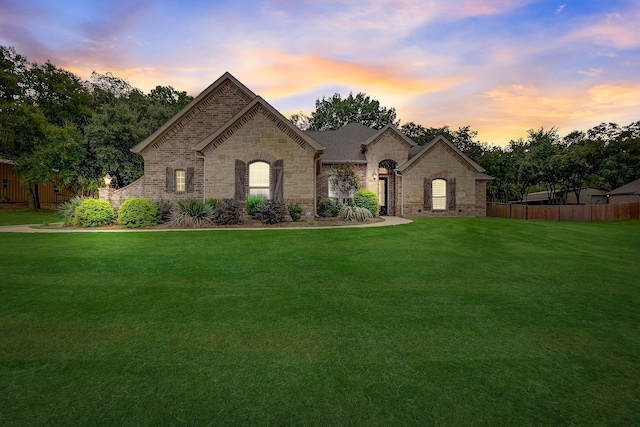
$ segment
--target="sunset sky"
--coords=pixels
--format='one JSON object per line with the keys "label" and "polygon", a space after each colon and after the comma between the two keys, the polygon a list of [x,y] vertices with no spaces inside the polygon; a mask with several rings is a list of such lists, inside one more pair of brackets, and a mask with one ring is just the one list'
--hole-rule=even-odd
{"label": "sunset sky", "polygon": [[445,1],[375,0],[273,0],[269,1],[141,0],[0,0],[0,44],[13,47],[31,61],[49,61],[88,80],[93,70],[122,77],[146,92],[157,85],[171,86],[195,96],[227,70],[286,116],[296,112],[311,113],[318,97],[364,92],[388,107],[395,107],[402,123],[412,121],[428,127],[470,125],[481,141],[503,146],[513,139],[525,137],[528,129],[558,127],[561,135],[609,121],[624,125],[640,120],[640,0],[449,0]]}

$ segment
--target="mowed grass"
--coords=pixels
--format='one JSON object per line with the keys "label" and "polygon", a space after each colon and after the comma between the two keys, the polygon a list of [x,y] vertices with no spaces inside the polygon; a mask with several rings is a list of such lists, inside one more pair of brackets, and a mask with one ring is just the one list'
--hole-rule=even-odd
{"label": "mowed grass", "polygon": [[411,225],[362,229],[32,234],[0,233],[0,425],[606,425],[636,425],[640,423],[640,221],[592,224],[458,218],[417,220]]}
{"label": "mowed grass", "polygon": [[48,224],[63,221],[63,215],[59,212],[52,210],[45,210],[33,211],[26,208],[2,208],[0,211],[0,226],[30,224]]}

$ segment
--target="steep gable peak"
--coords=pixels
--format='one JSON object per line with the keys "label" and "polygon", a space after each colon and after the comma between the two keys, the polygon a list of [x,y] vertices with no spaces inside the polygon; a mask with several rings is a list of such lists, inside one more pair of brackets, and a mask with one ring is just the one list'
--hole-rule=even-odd
{"label": "steep gable peak", "polygon": [[408,148],[410,148],[416,145],[414,141],[399,130],[394,124],[388,124],[385,126],[376,133],[362,143],[361,147],[363,152],[367,150],[371,146],[377,143],[385,134],[389,134]]}
{"label": "steep gable peak", "polygon": [[223,126],[211,134],[192,148],[197,151],[201,151],[211,144],[215,147],[217,147],[230,137],[253,117],[258,114],[262,114],[270,120],[275,126],[292,139],[300,146],[304,148],[308,146],[318,153],[324,152],[324,147],[311,137],[299,129],[260,96],[256,96],[248,105],[239,112]]}
{"label": "steep gable peak", "polygon": [[207,104],[213,96],[222,91],[230,89],[235,89],[240,96],[248,103],[252,100],[256,98],[256,95],[229,72],[226,72],[203,91],[181,110],[148,137],[131,149],[132,152],[139,153],[153,143],[165,138],[165,134],[169,131],[176,125],[182,122],[188,122],[198,111],[200,107]]}

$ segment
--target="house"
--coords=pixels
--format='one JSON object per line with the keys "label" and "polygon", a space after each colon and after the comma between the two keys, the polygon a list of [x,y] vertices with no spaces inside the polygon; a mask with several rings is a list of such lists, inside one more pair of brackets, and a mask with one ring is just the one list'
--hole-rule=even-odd
{"label": "house", "polygon": [[539,191],[526,194],[521,201],[519,200],[509,201],[510,204],[546,205],[574,205],[579,204],[584,205],[607,204],[607,191],[588,187],[583,187],[580,191],[580,198],[579,202],[573,189],[569,190],[560,190],[555,193],[555,197],[550,204],[547,191]]}
{"label": "house", "polygon": [[307,211],[315,213],[318,198],[334,196],[330,183],[333,164],[350,163],[357,172],[360,186],[378,194],[381,211],[390,215],[413,216],[486,216],[486,181],[490,179],[479,166],[443,137],[439,136],[424,146],[419,146],[391,124],[377,131],[360,124],[351,123],[338,130],[319,132],[313,131],[303,132],[261,97],[256,95],[229,73],[225,73],[164,125],[131,149],[144,158],[144,176],[122,189],[101,189],[99,196],[117,206],[126,198],[137,197],[171,200],[186,198],[216,199],[231,198],[241,201],[257,196],[300,205]]}
{"label": "house", "polygon": [[608,194],[610,204],[636,203],[640,202],[640,179],[638,179],[629,183],[611,191]]}

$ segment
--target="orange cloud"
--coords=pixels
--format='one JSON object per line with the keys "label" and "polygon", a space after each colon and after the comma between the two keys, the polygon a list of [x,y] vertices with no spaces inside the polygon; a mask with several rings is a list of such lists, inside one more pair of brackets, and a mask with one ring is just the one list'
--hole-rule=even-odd
{"label": "orange cloud", "polygon": [[613,122],[623,125],[638,120],[637,113],[640,109],[640,82],[619,82],[617,83],[597,85],[586,89],[578,87],[562,90],[554,89],[554,95],[550,96],[539,87],[516,85],[496,89],[485,92],[486,106],[486,114],[475,118],[473,122],[479,124],[478,129],[484,138],[488,135],[496,135],[495,141],[508,142],[505,138],[514,139],[526,136],[526,130],[543,126],[547,128],[557,126],[563,134],[575,130],[585,130],[602,122]]}
{"label": "orange cloud", "polygon": [[255,85],[266,99],[274,99],[296,95],[329,86],[343,86],[355,91],[392,93],[398,96],[404,97],[446,90],[465,81],[466,77],[459,75],[428,78],[415,78],[399,73],[400,68],[382,63],[372,64],[344,61],[318,56],[295,56],[280,52],[270,51],[261,54],[265,64],[258,67],[252,72],[251,80],[255,80]]}

